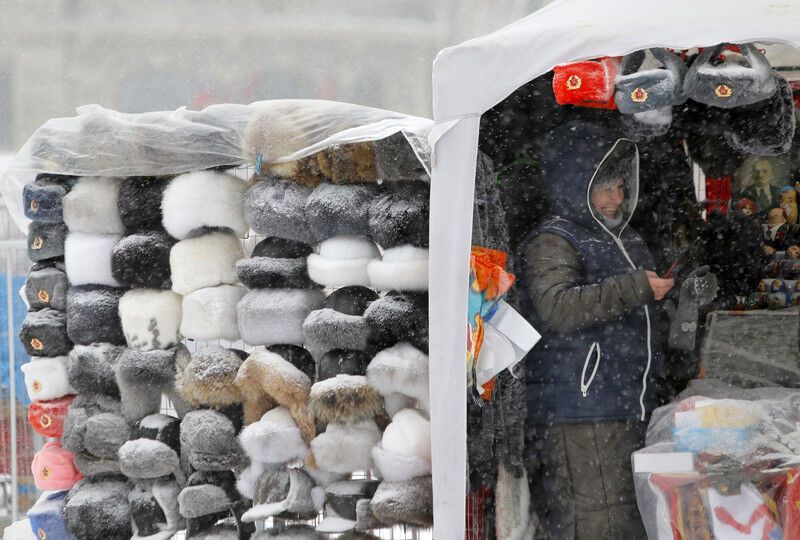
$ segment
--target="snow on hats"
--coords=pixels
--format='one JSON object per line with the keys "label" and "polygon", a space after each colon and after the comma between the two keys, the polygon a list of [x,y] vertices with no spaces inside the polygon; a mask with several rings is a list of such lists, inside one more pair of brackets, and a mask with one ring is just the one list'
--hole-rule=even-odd
{"label": "snow on hats", "polygon": [[74,486],[67,495],[63,513],[68,529],[78,540],[111,539],[131,538],[132,533],[128,497],[132,487],[122,476],[100,476],[102,477],[84,479]]}
{"label": "snow on hats", "polygon": [[114,247],[112,251],[111,266],[112,276],[119,282],[127,286],[160,289],[171,289],[170,251],[175,242],[169,235],[161,231],[145,231],[123,237]]}
{"label": "snow on hats", "polygon": [[67,450],[76,454],[74,461],[77,468],[86,476],[119,472],[119,465],[117,459],[117,451],[130,437],[130,426],[120,414],[120,402],[113,397],[96,394],[79,394],[73,401],[67,413],[62,434],[62,443]]}
{"label": "snow on hats", "polygon": [[360,500],[371,499],[381,481],[377,480],[360,479],[362,480],[349,480],[334,482],[325,488],[325,517],[315,529],[319,532],[324,532],[328,533],[343,532],[356,529],[357,517],[357,505]]}
{"label": "snow on hats", "polygon": [[75,392],[68,383],[67,374],[67,356],[60,356],[56,357],[33,357],[31,361],[22,365],[21,369],[23,373],[28,394],[30,400],[49,400],[59,398]]}
{"label": "snow on hats", "polygon": [[74,454],[64,449],[59,441],[49,441],[35,454],[32,462],[31,469],[37,489],[44,490],[68,490],[81,478],[81,474],[75,467],[73,463]]}
{"label": "snow on hats", "polygon": [[[180,430],[180,439],[182,451],[187,453],[189,463],[198,471],[227,471],[239,467],[242,463],[244,455],[236,437],[236,430],[231,420],[221,413],[212,410],[202,409],[187,413],[181,421]],[[192,517],[182,512],[183,517]]]}
{"label": "snow on hats", "polygon": [[23,188],[23,208],[25,216],[34,221],[53,223],[63,222],[63,198],[71,187],[70,177],[52,174],[42,173],[37,175],[33,183],[26,184]]}
{"label": "snow on hats", "polygon": [[86,345],[103,342],[119,345],[125,345],[125,340],[119,316],[118,309],[120,297],[125,293],[125,289],[102,286],[82,286],[70,288],[67,298],[67,330],[70,340],[76,344]]}
{"label": "snow on hats", "polygon": [[310,312],[321,307],[325,296],[320,290],[300,289],[255,289],[247,292],[237,306],[237,321],[241,338],[250,345],[270,345],[279,343],[300,345],[304,344],[303,323]]}
{"label": "snow on hats", "polygon": [[368,384],[366,377],[358,375],[339,374],[334,377],[315,383],[310,390],[308,408],[314,419],[323,424],[331,422],[352,423],[377,417],[383,413],[383,401],[375,389]]}
{"label": "snow on hats", "polygon": [[242,447],[252,462],[256,462],[268,464],[283,464],[305,460],[308,450],[308,446],[287,407],[280,406],[266,412],[260,420],[245,427],[238,436]]}
{"label": "snow on hats", "polygon": [[380,257],[380,253],[375,244],[365,237],[351,236],[341,236],[327,239],[319,244],[318,253],[313,253],[308,256],[308,273],[313,281],[329,288],[357,285],[369,286],[370,282],[367,272],[367,268],[369,264]]}
{"label": "snow on hats", "polygon": [[384,480],[395,482],[408,480],[412,478],[431,474],[431,444],[430,421],[424,418],[418,411],[411,409],[403,409],[395,414],[391,422],[384,431],[382,442],[372,449],[372,457]]}
{"label": "snow on hats", "polygon": [[722,44],[704,49],[690,66],[684,81],[684,93],[692,100],[711,106],[727,109],[755,103],[768,98],[776,93],[776,82],[767,58],[751,43],[738,46],[742,56],[741,63],[732,58],[721,59],[721,54],[729,44]]}
{"label": "snow on hats", "polygon": [[310,280],[308,275],[306,258],[314,251],[312,247],[304,243],[277,237],[269,237],[262,240],[254,247],[251,257],[239,260],[236,265],[238,277],[247,288],[311,288],[316,286]]}
{"label": "snow on hats", "polygon": [[31,402],[28,411],[28,418],[30,424],[36,432],[45,437],[52,438],[60,438],[62,434],[64,423],[68,409],[75,396],[73,395],[68,395],[62,397],[49,400]]}
{"label": "snow on hats", "polygon": [[238,284],[238,277],[236,273],[236,261],[244,256],[241,244],[237,237],[225,232],[213,232],[207,234],[182,240],[174,245],[170,253],[170,262],[172,282],[172,290],[178,294],[187,295],[196,290],[206,287],[212,287],[222,284]]}
{"label": "snow on hats", "polygon": [[132,289],[124,293],[119,301],[119,316],[128,347],[142,350],[165,349],[176,346],[179,341],[179,326],[181,322],[181,296],[169,290],[145,289]]}
{"label": "snow on hats", "polygon": [[428,289],[428,250],[410,245],[404,245],[384,250],[383,259],[376,259],[370,262],[367,271],[370,285],[378,290],[423,291]]}
{"label": "snow on hats", "polygon": [[269,174],[267,179],[254,183],[245,194],[243,206],[245,218],[255,232],[262,235],[279,237],[306,243],[314,242],[313,236],[306,221],[305,208],[311,189]]}
{"label": "snow on hats", "polygon": [[230,341],[238,341],[240,337],[237,321],[236,308],[238,303],[245,294],[246,289],[237,285],[221,285],[199,289],[183,297],[182,304],[182,317],[180,323],[180,334],[185,338],[204,341],[209,341],[223,339]]}
{"label": "snow on hats", "polygon": [[177,501],[181,488],[177,482],[172,480],[158,480],[147,484],[137,483],[129,494],[128,498],[132,525],[134,534],[131,540],[168,540],[174,537],[175,533],[183,527],[183,520],[179,513]]}
{"label": "snow on hats", "polygon": [[681,59],[676,55],[663,48],[653,48],[649,50],[654,58],[661,63],[663,67],[640,70],[646,55],[644,49],[624,56],[621,67],[621,73],[616,79],[615,102],[621,113],[628,115],[671,106],[683,103],[686,99],[683,88],[683,83],[687,68]]}
{"label": "snow on hats", "polygon": [[244,359],[247,355],[242,351],[227,349],[217,346],[209,346],[197,350],[185,366],[178,366],[175,381],[176,390],[183,400],[193,406],[224,407],[242,402],[242,395],[235,383],[235,379]]}
{"label": "snow on hats", "polygon": [[119,357],[115,370],[116,380],[120,391],[122,415],[130,422],[135,422],[148,415],[158,412],[160,406],[162,393],[169,393],[174,390],[175,376],[175,358],[178,348],[185,348],[181,343],[177,347],[166,350],[155,349],[149,350],[126,349]]}
{"label": "snow on hats", "polygon": [[403,293],[391,292],[370,304],[366,310],[364,316],[371,328],[371,336],[376,346],[380,348],[388,347],[404,340],[408,340],[421,349],[427,350],[428,342],[428,316],[427,293]]}
{"label": "snow on hats", "polygon": [[278,355],[286,360],[306,375],[310,380],[314,380],[316,376],[316,363],[313,357],[309,351],[301,346],[286,344],[277,344],[269,346],[266,350]]}
{"label": "snow on hats", "polygon": [[32,221],[28,226],[27,247],[27,256],[31,261],[36,262],[58,257],[64,256],[64,246],[67,229],[63,223],[45,223],[36,221]]}
{"label": "snow on hats", "polygon": [[635,142],[645,141],[652,138],[661,136],[667,133],[671,125],[673,118],[673,108],[670,106],[657,109],[625,115],[621,116],[621,124],[626,136]]}
{"label": "snow on hats", "polygon": [[122,285],[114,276],[112,269],[112,255],[114,248],[121,239],[120,235],[71,232],[66,236],[64,251],[66,273],[72,286],[92,284],[118,287]]}
{"label": "snow on hats", "polygon": [[774,75],[777,91],[772,97],[750,105],[737,107],[730,111],[730,121],[729,128],[724,135],[728,144],[737,151],[746,154],[762,156],[769,155],[778,155],[788,152],[791,148],[795,130],[796,118],[792,90],[790,84],[780,76]]}
{"label": "snow on hats", "polygon": [[595,60],[580,61],[554,66],[553,89],[557,103],[561,105],[572,105],[596,108],[615,109],[614,94],[614,81],[619,72],[620,66],[619,60],[615,58],[606,57]]}
{"label": "snow on hats", "polygon": [[162,212],[161,205],[163,192],[167,184],[167,180],[157,177],[129,177],[121,180],[118,201],[118,208],[120,219],[125,226],[132,231],[161,229],[162,225]]}
{"label": "snow on hats", "polygon": [[45,491],[31,508],[27,512],[27,516],[30,524],[30,528],[38,539],[74,540],[76,538],[68,531],[64,521],[63,512],[64,503],[66,495],[66,491]]}
{"label": "snow on hats", "polygon": [[398,482],[383,481],[378,487],[370,504],[376,518],[387,524],[404,524],[425,527],[430,527],[433,523],[433,508],[432,479],[429,475]]}
{"label": "snow on hats", "polygon": [[370,335],[370,328],[363,314],[369,304],[378,298],[377,294],[369,288],[361,286],[348,286],[336,290],[325,299],[323,308],[311,312],[303,323],[303,330],[306,343],[310,349],[321,352],[325,352],[335,349],[344,349],[363,350],[368,347]]}
{"label": "snow on hats", "polygon": [[180,239],[187,238],[190,232],[196,229],[212,227],[230,229],[236,237],[243,235],[248,229],[242,213],[242,201],[246,186],[244,181],[232,175],[215,171],[208,170],[182,174],[172,179],[164,190],[162,202],[163,224],[167,232],[174,237]]}
{"label": "snow on hats", "polygon": [[401,394],[417,400],[421,407],[428,409],[429,403],[429,361],[428,356],[407,342],[401,342],[377,353],[370,363],[367,369],[367,378],[370,384],[381,396],[389,396],[393,394]]}
{"label": "snow on hats", "polygon": [[64,312],[49,308],[28,312],[22,324],[19,336],[29,356],[57,356],[67,354],[71,348],[72,344],[67,334],[67,317]]}
{"label": "snow on hats", "polygon": [[324,431],[311,441],[310,446],[316,463],[319,468],[332,473],[349,474],[358,471],[366,471],[372,467],[372,459],[371,454],[372,448],[381,440],[381,433],[374,420],[370,420],[349,424],[334,422],[329,423]]}
{"label": "snow on hats", "polygon": [[70,385],[80,393],[104,394],[111,396],[120,396],[115,377],[114,370],[120,355],[124,352],[124,347],[105,343],[93,343],[89,345],[77,345],[70,351],[67,374]]}
{"label": "snow on hats", "polygon": [[25,295],[27,303],[30,309],[35,310],[46,308],[51,308],[62,311],[66,310],[67,292],[69,283],[62,264],[51,266],[35,266],[27,275],[25,286]]}
{"label": "snow on hats", "polygon": [[372,202],[368,210],[369,236],[384,249],[392,248],[408,244],[419,247],[428,247],[429,241],[429,210],[430,188],[426,182],[402,182],[392,186]]}
{"label": "snow on hats", "polygon": [[78,179],[72,189],[63,197],[63,221],[72,233],[87,233],[117,235],[125,233],[125,227],[120,219],[118,208],[118,202],[120,187],[120,181],[114,178],[100,177],[83,177]]}
{"label": "snow on hats", "polygon": [[317,511],[311,496],[311,491],[314,486],[314,482],[304,470],[295,468],[274,470],[265,470],[256,482],[252,508],[243,514],[242,520],[248,522],[265,519],[273,516],[291,519],[299,519],[306,520],[316,517]]}
{"label": "snow on hats", "polygon": [[139,421],[133,431],[131,438],[120,447],[118,451],[121,472],[131,479],[154,479],[173,475],[178,482],[182,483],[184,479],[179,457],[180,445],[179,436],[180,422],[177,418],[162,414],[154,414],[145,417]]}
{"label": "snow on hats", "polygon": [[[229,538],[229,536],[223,536],[212,530],[213,525],[219,520],[229,517],[231,511],[235,509],[239,500],[235,487],[235,478],[233,472],[226,470],[221,471],[196,471],[188,478],[185,486],[178,495],[177,500],[180,515],[186,518],[186,533],[188,538],[199,537],[204,534],[209,538]],[[230,538],[240,538],[237,534]],[[246,534],[242,538],[246,538],[250,536]]]}
{"label": "snow on hats", "polygon": [[315,238],[319,241],[338,236],[348,235],[365,236],[369,235],[369,213],[372,202],[380,194],[378,186],[373,184],[363,185],[355,185],[351,184],[339,185],[324,182],[315,188],[308,198],[305,207],[305,212],[308,224]]}

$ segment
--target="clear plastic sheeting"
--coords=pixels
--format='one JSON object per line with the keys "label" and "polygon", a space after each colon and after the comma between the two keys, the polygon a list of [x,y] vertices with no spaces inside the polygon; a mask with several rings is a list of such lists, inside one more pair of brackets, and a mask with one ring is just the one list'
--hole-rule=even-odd
{"label": "clear plastic sheeting", "polygon": [[684,538],[799,538],[800,531],[800,391],[783,388],[736,389],[720,380],[697,380],[674,402],[655,411],[648,426],[647,447],[634,453],[632,458],[638,505],[650,539],[669,540]]}

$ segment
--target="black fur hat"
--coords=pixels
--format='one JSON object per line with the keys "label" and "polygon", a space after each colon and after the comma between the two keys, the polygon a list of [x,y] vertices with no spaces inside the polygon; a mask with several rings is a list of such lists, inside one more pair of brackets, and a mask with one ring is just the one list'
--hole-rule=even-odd
{"label": "black fur hat", "polygon": [[68,354],[73,345],[67,334],[67,318],[65,313],[54,309],[46,308],[38,311],[29,312],[22,324],[19,336],[29,356],[39,356],[54,357]]}
{"label": "black fur hat", "polygon": [[77,345],[70,351],[67,371],[69,384],[78,392],[83,393],[100,394],[117,397],[119,396],[119,390],[116,382],[114,370],[120,355],[124,352],[124,347],[103,343],[93,343],[89,345]]}
{"label": "black fur hat", "polygon": [[369,207],[369,236],[384,249],[410,244],[417,247],[429,247],[429,210],[430,188],[426,182],[402,182],[394,185],[381,196],[375,199]]}
{"label": "black fur hat", "polygon": [[365,352],[358,350],[351,350],[335,349],[327,352],[322,356],[319,362],[319,374],[317,380],[320,381],[334,377],[340,374],[353,375],[365,375],[370,358]]}
{"label": "black fur hat", "polygon": [[378,295],[373,290],[363,286],[349,286],[338,289],[329,295],[325,300],[324,308],[310,313],[303,324],[303,329],[307,345],[313,350],[319,352],[325,352],[336,349],[366,350],[369,344],[370,328],[363,315],[368,305],[377,299]]}
{"label": "black fur hat", "polygon": [[795,130],[796,118],[792,90],[790,84],[780,76],[774,75],[778,89],[774,96],[754,104],[735,108],[730,110],[730,124],[729,131],[725,133],[726,140],[731,147],[744,154],[762,156],[784,154],[791,149]]}
{"label": "black fur hat", "polygon": [[[250,538],[256,528],[253,524],[241,522],[241,517],[244,512],[244,502],[236,491],[234,474],[230,471],[211,472],[207,471],[197,471],[192,474],[177,498],[180,514],[186,518],[186,538]],[[230,521],[231,516],[234,523],[217,523],[223,521]]]}
{"label": "black fur hat", "polygon": [[117,243],[112,252],[111,267],[113,277],[122,284],[133,287],[140,287],[167,290],[171,288],[170,250],[176,241],[165,232],[161,231],[144,231],[124,237]]}
{"label": "black fur hat", "polygon": [[58,262],[39,268],[32,268],[28,274],[25,285],[25,296],[30,309],[35,310],[46,308],[51,308],[62,311],[66,309],[67,294],[69,283],[62,263]]}
{"label": "black fur hat", "polygon": [[167,184],[167,178],[151,177],[130,177],[121,180],[118,202],[118,209],[120,218],[125,227],[131,231],[148,230],[162,230],[162,214],[161,203],[164,189]]}
{"label": "black fur hat", "polygon": [[269,237],[260,241],[255,247],[250,258],[239,260],[236,265],[239,278],[244,285],[249,288],[305,288],[318,287],[310,279],[308,275],[306,259],[314,250],[311,246],[302,242],[276,237]]}
{"label": "black fur hat", "polygon": [[146,538],[154,540],[165,540],[173,537],[174,533],[183,528],[185,524],[178,511],[177,498],[181,489],[180,484],[174,480],[164,479],[153,481],[139,481],[130,493],[128,498],[134,534],[133,538]]}
{"label": "black fur hat", "polygon": [[375,301],[365,311],[364,316],[370,326],[372,339],[377,347],[382,348],[388,347],[400,341],[407,340],[426,353],[428,349],[428,300],[427,293],[406,293],[390,292],[385,296]]}
{"label": "black fur hat", "polygon": [[78,540],[92,540],[101,539],[118,540],[131,538],[132,534],[128,497],[132,486],[122,475],[105,475],[94,478],[86,478],[78,482],[67,495],[63,513],[67,527]]}
{"label": "black fur hat", "polygon": [[68,293],[67,302],[67,330],[70,340],[76,344],[86,345],[102,342],[118,345],[125,345],[125,340],[118,312],[119,300],[127,289],[104,286],[97,286],[86,285],[71,288]]}
{"label": "black fur hat", "polygon": [[57,257],[63,257],[64,253],[64,244],[67,231],[66,227],[63,222],[51,223],[32,221],[28,227],[27,250],[28,258],[32,261],[36,262]]}
{"label": "black fur hat", "polygon": [[267,179],[254,183],[247,191],[244,196],[243,208],[245,220],[257,234],[280,237],[310,243],[314,241],[313,237],[306,222],[305,209],[306,202],[311,192],[309,188],[270,174]]}
{"label": "black fur hat", "polygon": [[181,484],[185,481],[180,462],[179,419],[174,417],[162,414],[152,414],[144,417],[137,423],[132,432],[130,440],[123,444],[118,453],[121,471],[130,478],[139,479],[154,479],[161,478],[166,479],[171,476]]}
{"label": "black fur hat", "polygon": [[267,351],[277,354],[300,370],[313,381],[316,375],[316,363],[310,352],[301,346],[288,344],[278,344],[267,347]]}
{"label": "black fur hat", "polygon": [[337,236],[348,235],[367,236],[369,232],[368,220],[370,206],[379,194],[380,190],[376,184],[335,184],[324,182],[317,186],[308,198],[305,207],[305,211],[309,226],[316,240],[320,241]]}

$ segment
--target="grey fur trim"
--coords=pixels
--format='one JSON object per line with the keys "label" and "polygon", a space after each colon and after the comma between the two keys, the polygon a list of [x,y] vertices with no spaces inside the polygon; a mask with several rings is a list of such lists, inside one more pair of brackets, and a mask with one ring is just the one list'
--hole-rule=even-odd
{"label": "grey fur trim", "polygon": [[67,232],[66,226],[62,223],[45,223],[33,221],[29,224],[28,230],[27,245],[27,253],[28,257],[31,261],[36,262],[58,257],[64,257],[64,245]]}
{"label": "grey fur trim", "polygon": [[243,462],[245,458],[244,452],[239,445],[235,429],[231,421],[225,416],[215,411],[207,410],[198,410],[187,413],[181,423],[181,430],[180,437],[182,450],[188,454],[190,464],[199,471],[224,471],[239,467]]}
{"label": "grey fur trim", "polygon": [[236,266],[238,277],[247,288],[314,288],[318,286],[312,283],[308,275],[306,258],[289,258],[253,257],[252,258],[239,260]]}
{"label": "grey fur trim", "polygon": [[116,381],[114,371],[118,359],[124,350],[123,346],[117,346],[106,343],[95,343],[90,345],[76,345],[69,354],[68,371],[68,379],[71,386],[80,393],[87,393],[104,394],[112,396],[120,396]]}
{"label": "grey fur trim", "polygon": [[321,353],[336,349],[363,350],[367,349],[370,336],[370,328],[364,316],[349,315],[327,308],[312,311],[305,320],[303,324],[303,331],[307,345],[310,349]]}
{"label": "grey fur trim", "polygon": [[426,182],[402,182],[394,185],[372,203],[368,212],[369,234],[375,242],[385,249],[397,247],[402,245],[409,244],[419,247],[429,247],[429,210],[430,188]]}
{"label": "grey fur trim", "polygon": [[111,262],[111,269],[114,279],[128,286],[161,289],[171,289],[170,250],[176,241],[165,232],[157,231],[146,231],[123,237],[113,248]]}
{"label": "grey fur trim", "polygon": [[54,357],[68,354],[73,345],[67,334],[67,318],[65,313],[50,308],[46,308],[39,311],[29,312],[22,324],[19,337],[25,348],[26,353],[31,356],[39,356]]}
{"label": "grey fur trim", "polygon": [[166,350],[154,350],[146,351],[131,349],[126,349],[119,359],[115,370],[116,380],[120,391],[123,414],[127,420],[133,423],[150,414],[158,413],[160,406],[162,393],[169,392],[174,386],[176,348]]}
{"label": "grey fur trim", "polygon": [[371,504],[371,499],[359,499],[356,504],[356,531],[364,531],[386,527],[387,526],[377,519],[372,511]]}
{"label": "grey fur trim", "polygon": [[310,189],[290,181],[271,176],[268,179],[254,183],[245,193],[243,207],[245,219],[257,234],[280,237],[307,243],[314,243],[314,238],[306,222],[305,207],[308,198],[311,193]]}
{"label": "grey fur trim", "polygon": [[318,290],[278,289],[259,289],[247,292],[237,306],[238,325],[242,339],[250,345],[292,344],[299,345],[305,343],[302,329],[303,323],[310,312],[321,307],[324,300],[324,294]]}
{"label": "grey fur trim", "polygon": [[121,409],[119,400],[113,397],[99,394],[80,394],[75,397],[68,410],[64,423],[62,442],[63,447],[69,451],[77,454],[85,449],[84,441],[88,420],[92,417],[103,413],[120,414]]}
{"label": "grey fur trim", "polygon": [[162,442],[150,439],[141,438],[125,442],[119,449],[118,454],[121,472],[130,478],[157,478],[174,474],[179,483],[184,480],[181,470],[179,457],[175,450]]}
{"label": "grey fur trim", "polygon": [[94,456],[86,452],[82,452],[75,455],[73,462],[82,475],[86,477],[96,477],[101,475],[116,474],[120,474],[119,462],[115,459],[105,459]]}
{"label": "grey fur trim", "polygon": [[41,177],[38,174],[33,183],[27,184],[23,187],[23,210],[26,217],[35,221],[54,223],[63,222],[63,199],[69,188],[68,184],[60,179]]}
{"label": "grey fur trim", "polygon": [[119,301],[126,289],[103,286],[89,286],[72,287],[69,291],[67,299],[67,332],[72,342],[76,344],[87,345],[104,342],[116,345],[125,345],[125,340],[118,312]]}
{"label": "grey fur trim", "polygon": [[389,482],[385,481],[381,483],[371,501],[371,507],[376,518],[387,524],[403,524],[430,527],[433,523],[433,510],[432,477],[419,477],[403,482]]}
{"label": "grey fur trim", "polygon": [[305,212],[308,224],[316,240],[320,241],[337,236],[346,235],[365,236],[369,235],[369,210],[372,203],[379,195],[380,191],[378,186],[374,184],[334,184],[327,182],[323,182],[315,188],[308,198],[305,207]]}
{"label": "grey fur trim", "polygon": [[36,270],[31,270],[27,277],[25,285],[25,294],[30,310],[36,310],[46,308],[50,308],[62,311],[66,310],[67,294],[69,283],[66,274],[63,269],[55,266],[50,266]]}
{"label": "grey fur trim", "polygon": [[161,201],[167,182],[164,177],[129,177],[121,180],[118,198],[118,210],[121,222],[130,230],[150,230],[162,228],[162,220]]}
{"label": "grey fur trim", "polygon": [[375,163],[378,173],[378,178],[391,181],[408,180],[428,180],[428,174],[403,133],[398,132],[385,138],[372,142],[375,156]]}
{"label": "grey fur trim", "polygon": [[301,469],[291,468],[274,471],[266,470],[259,478],[256,483],[252,509],[248,511],[242,516],[242,520],[248,522],[267,518],[273,516],[283,517],[289,519],[312,519],[318,514],[311,498],[311,490],[314,486],[314,482],[308,474]]}
{"label": "grey fur trim", "polygon": [[79,540],[96,540],[100,539],[115,540],[129,539],[132,534],[128,498],[132,486],[121,477],[109,476],[95,479],[86,478],[78,482],[67,495],[63,513],[68,529]]}
{"label": "grey fur trim", "polygon": [[84,436],[84,450],[93,456],[103,459],[116,460],[119,448],[128,440],[131,431],[130,427],[122,416],[112,413],[101,413],[87,418]]}

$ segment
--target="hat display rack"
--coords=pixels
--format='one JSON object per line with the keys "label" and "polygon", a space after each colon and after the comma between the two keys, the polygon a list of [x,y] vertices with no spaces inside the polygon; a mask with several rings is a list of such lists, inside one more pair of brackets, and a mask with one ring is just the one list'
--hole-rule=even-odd
{"label": "hat display rack", "polygon": [[[428,176],[404,135],[397,133],[375,140],[332,144],[293,161],[263,161],[283,139],[303,139],[303,124],[254,106],[243,129],[239,152],[257,164],[210,167],[204,158],[195,170],[147,176],[86,176],[40,173],[24,190],[25,216],[30,219],[29,254],[33,264],[24,291],[31,310],[20,335],[33,359],[23,370],[31,399],[30,421],[49,440],[32,465],[38,488],[45,491],[28,516],[34,535],[52,538],[128,538],[161,540],[185,530],[186,537],[266,538],[285,533],[301,539],[350,534],[363,538],[415,538],[433,524],[427,342]],[[119,160],[137,159],[122,140]]]}

